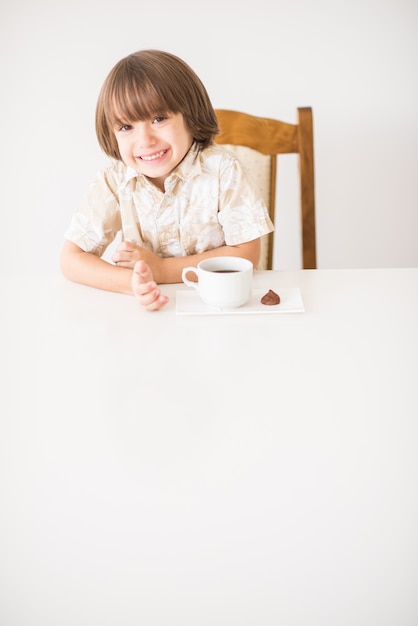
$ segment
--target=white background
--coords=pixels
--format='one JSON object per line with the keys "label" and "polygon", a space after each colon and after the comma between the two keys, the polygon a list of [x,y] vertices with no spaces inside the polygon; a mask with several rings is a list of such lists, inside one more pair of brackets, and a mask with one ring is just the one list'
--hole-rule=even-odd
{"label": "white background", "polygon": [[[225,605],[224,624],[237,605],[255,625],[277,597],[289,611],[288,623],[317,626],[303,617],[322,612],[322,622],[339,626],[413,626],[416,622],[416,454],[416,421],[409,407],[415,406],[416,334],[410,334],[411,306],[398,318],[402,285],[396,290],[383,318],[372,323],[378,291],[369,290],[365,277],[359,289],[366,313],[341,290],[327,271],[316,315],[287,319],[272,338],[282,351],[265,389],[279,392],[279,412],[294,402],[294,414],[272,420],[259,409],[258,397],[250,393],[247,414],[226,415],[214,386],[198,411],[193,400],[173,420],[170,412],[186,395],[177,383],[179,352],[196,393],[205,386],[198,365],[202,352],[209,382],[226,378],[231,360],[218,357],[227,342],[240,368],[244,368],[242,326],[236,324],[198,333],[172,319],[161,328],[155,317],[141,334],[141,316],[129,298],[82,288],[65,281],[57,289],[2,281],[3,299],[12,305],[3,322],[0,460],[0,579],[0,616],[13,615],[0,626],[130,626],[129,610],[181,615],[180,603],[197,616],[202,604],[207,613],[193,624],[214,623]],[[418,3],[414,0],[213,0],[135,0],[3,0],[0,5],[1,147],[1,223],[0,268],[58,270],[63,234],[86,187],[106,161],[97,144],[94,129],[95,101],[106,74],[120,58],[140,48],[160,48],[179,54],[199,73],[216,106],[294,121],[296,107],[310,105],[314,109],[319,268],[418,266]],[[299,268],[298,242],[286,233],[298,216],[280,217],[278,266]],[[270,484],[259,481],[276,464],[284,470],[279,474],[280,519],[270,516]],[[326,408],[319,418],[300,409],[311,397]],[[340,333],[341,310],[350,312],[349,332]],[[300,367],[311,373],[306,393],[301,393]],[[267,344],[269,327],[265,324],[252,343]],[[265,559],[272,536],[275,553],[286,560]],[[272,425],[277,436],[263,448],[263,437]],[[150,550],[143,550],[139,529],[152,539]],[[183,585],[184,574],[197,573],[190,590]],[[156,416],[143,411],[147,401],[157,402]],[[236,587],[232,575],[236,563],[244,563]],[[231,385],[243,406],[242,384]],[[209,541],[201,543],[200,529],[209,529]],[[251,606],[254,589],[264,602]],[[154,558],[159,537],[163,558]],[[93,313],[103,301],[103,318]],[[155,617],[134,626],[157,624]],[[285,188],[290,170],[282,169]],[[245,518],[249,534],[238,525]],[[239,457],[229,456],[233,444]],[[120,324],[123,315],[133,323]]]}
{"label": "white background", "polygon": [[[0,9],[0,53],[2,93],[1,204],[2,226],[1,267],[57,269],[64,231],[89,182],[107,161],[98,147],[93,126],[97,94],[109,70],[122,57],[140,48],[161,48],[183,57],[201,77],[216,108],[234,108],[258,115],[296,121],[296,106],[313,106],[315,142],[318,264],[320,268],[404,266],[418,266],[418,115],[418,3],[414,0],[262,0],[250,4],[237,0],[215,0],[205,3],[187,1],[74,0],[66,2],[51,0],[5,0]],[[300,267],[296,201],[291,195],[291,164],[288,160],[280,171],[284,189],[277,222],[276,268],[291,269]]]}

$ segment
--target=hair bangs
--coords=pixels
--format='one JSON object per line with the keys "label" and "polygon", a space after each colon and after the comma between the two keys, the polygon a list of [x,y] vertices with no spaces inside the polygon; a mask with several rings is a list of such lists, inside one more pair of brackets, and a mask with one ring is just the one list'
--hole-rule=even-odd
{"label": "hair bangs", "polygon": [[166,100],[163,94],[159,93],[148,80],[140,85],[135,82],[130,84],[122,83],[115,85],[110,91],[108,99],[105,108],[105,114],[110,125],[129,123],[150,119],[158,115],[166,115],[170,112],[173,112],[170,105]]}

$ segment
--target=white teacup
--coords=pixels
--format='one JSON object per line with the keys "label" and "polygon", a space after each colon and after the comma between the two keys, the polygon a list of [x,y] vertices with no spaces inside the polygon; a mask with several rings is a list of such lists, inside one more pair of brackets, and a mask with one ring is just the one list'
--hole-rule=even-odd
{"label": "white teacup", "polygon": [[[182,279],[185,284],[196,289],[202,300],[208,305],[222,309],[227,309],[240,307],[248,301],[251,295],[252,288],[253,264],[248,260],[240,257],[230,256],[221,256],[203,260],[195,267],[190,266],[183,269],[182,274]],[[197,277],[197,282],[192,281],[186,277],[190,273],[194,273]]]}

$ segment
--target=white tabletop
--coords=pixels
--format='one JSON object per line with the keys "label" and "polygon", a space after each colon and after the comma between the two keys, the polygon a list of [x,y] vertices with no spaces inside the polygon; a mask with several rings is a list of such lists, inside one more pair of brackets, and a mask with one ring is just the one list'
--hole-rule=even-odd
{"label": "white tabletop", "polygon": [[171,300],[166,309],[155,314],[141,310],[132,297],[100,291],[69,282],[58,275],[2,275],[1,347],[2,377],[0,435],[0,623],[6,626],[312,626],[416,626],[418,619],[418,269],[322,270],[256,273],[255,288],[300,288],[306,312],[258,315],[175,315],[175,292],[185,286],[165,286]]}

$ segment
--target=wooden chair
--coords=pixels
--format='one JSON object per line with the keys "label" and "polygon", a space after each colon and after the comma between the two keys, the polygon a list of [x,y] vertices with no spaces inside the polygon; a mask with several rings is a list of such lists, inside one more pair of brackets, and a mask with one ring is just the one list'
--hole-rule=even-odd
{"label": "wooden chair", "polygon": [[[216,143],[225,145],[234,152],[249,172],[263,197],[269,210],[270,216],[274,224],[275,212],[277,164],[277,155],[295,153],[299,155],[299,163],[301,223],[302,264],[304,269],[316,269],[316,239],[313,134],[312,108],[308,107],[298,108],[298,124],[292,124],[272,119],[254,116],[241,112],[229,110],[217,109],[216,113],[221,133],[215,139]],[[274,232],[262,239],[262,257],[261,266],[265,269],[272,269]]]}

